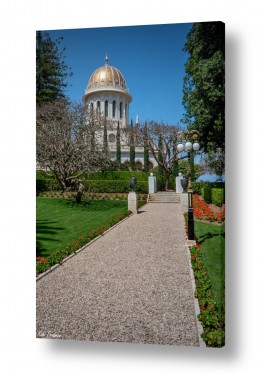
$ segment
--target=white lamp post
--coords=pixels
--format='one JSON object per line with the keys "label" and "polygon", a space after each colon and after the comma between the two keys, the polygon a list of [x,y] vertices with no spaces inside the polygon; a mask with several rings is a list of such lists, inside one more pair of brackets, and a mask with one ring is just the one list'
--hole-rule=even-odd
{"label": "white lamp post", "polygon": [[198,141],[199,139],[199,132],[196,130],[191,130],[189,131],[182,131],[178,132],[177,137],[177,150],[179,153],[185,150],[188,154],[188,240],[194,240],[194,216],[192,202],[192,194],[193,194],[191,178],[191,169],[190,156],[191,152],[200,150],[200,145]]}

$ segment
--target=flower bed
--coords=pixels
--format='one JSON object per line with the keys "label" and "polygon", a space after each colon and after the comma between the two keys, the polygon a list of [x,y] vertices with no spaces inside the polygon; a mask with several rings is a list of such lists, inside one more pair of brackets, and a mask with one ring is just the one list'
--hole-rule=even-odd
{"label": "flower bed", "polygon": [[[210,279],[207,271],[203,264],[201,247],[196,236],[195,235],[196,245],[189,248],[192,268],[193,269],[196,287],[195,292],[195,296],[198,300],[200,311],[198,317],[203,327],[204,331],[201,336],[208,347],[223,347],[225,344],[225,319],[224,304],[219,314],[218,306],[215,301],[212,292]],[[186,233],[188,232],[187,217],[185,213],[186,228]]]}
{"label": "flower bed", "polygon": [[194,215],[196,219],[205,220],[212,222],[216,221],[217,222],[224,222],[225,220],[225,207],[220,208],[216,208],[216,209],[212,208],[211,205],[206,203],[199,195],[195,194],[193,196],[193,205]]}
{"label": "flower bed", "polygon": [[63,249],[59,249],[45,258],[41,257],[36,257],[36,271],[37,275],[38,275],[46,271],[56,264],[62,264],[64,259],[74,253],[79,249],[97,237],[104,234],[104,232],[128,216],[133,212],[128,211],[124,213],[121,213],[117,216],[111,218],[107,223],[103,225],[98,229],[90,231],[87,228],[86,232],[72,243]]}
{"label": "flower bed", "polygon": [[192,268],[194,273],[195,281],[196,285],[195,296],[198,300],[200,308],[200,313],[197,318],[201,321],[204,331],[201,335],[207,346],[212,347],[221,347],[225,345],[225,325],[224,310],[221,311],[221,315],[218,311],[218,307],[213,297],[211,287],[211,283],[207,271],[203,265],[201,248],[198,242],[196,245],[190,248],[191,260]]}

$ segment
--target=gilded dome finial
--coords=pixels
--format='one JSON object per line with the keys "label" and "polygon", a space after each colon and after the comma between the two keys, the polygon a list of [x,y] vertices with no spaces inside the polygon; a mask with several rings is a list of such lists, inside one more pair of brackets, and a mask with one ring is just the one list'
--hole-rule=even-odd
{"label": "gilded dome finial", "polygon": [[105,65],[108,65],[108,57],[106,52],[105,63]]}

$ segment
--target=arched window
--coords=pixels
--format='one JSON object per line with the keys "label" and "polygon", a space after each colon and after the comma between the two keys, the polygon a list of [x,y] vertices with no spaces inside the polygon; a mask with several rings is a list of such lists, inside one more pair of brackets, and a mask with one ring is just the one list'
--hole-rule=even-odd
{"label": "arched window", "polygon": [[139,161],[136,161],[135,166],[136,169],[141,170],[143,165],[142,165],[141,161],[137,160]]}
{"label": "arched window", "polygon": [[148,163],[148,168],[149,170],[153,170],[154,166],[152,162],[150,160]]}
{"label": "arched window", "polygon": [[116,115],[116,102],[114,99],[113,104],[113,117],[117,116]]}
{"label": "arched window", "polygon": [[97,109],[100,113],[100,101],[97,101]]}
{"label": "arched window", "polygon": [[105,116],[108,117],[108,102],[106,99],[105,104]]}
{"label": "arched window", "polygon": [[91,102],[91,107],[90,105],[92,112],[93,110],[93,102]]}
{"label": "arched window", "polygon": [[121,101],[120,104],[120,118],[123,118],[123,106]]}
{"label": "arched window", "polygon": [[109,141],[110,143],[114,143],[116,138],[114,134],[110,134],[109,137]]}

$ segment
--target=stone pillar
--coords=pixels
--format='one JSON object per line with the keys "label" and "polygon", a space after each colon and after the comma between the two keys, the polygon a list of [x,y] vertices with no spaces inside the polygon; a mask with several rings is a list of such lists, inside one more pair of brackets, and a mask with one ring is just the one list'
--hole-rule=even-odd
{"label": "stone pillar", "polygon": [[150,172],[150,176],[148,178],[148,183],[149,193],[156,193],[157,191],[157,183],[155,175],[154,177],[152,172],[151,174]]}
{"label": "stone pillar", "polygon": [[182,184],[181,186],[181,181],[183,178],[182,173],[179,173],[179,176],[176,177],[176,193],[182,193],[183,191]]}
{"label": "stone pillar", "polygon": [[137,214],[138,208],[138,198],[136,192],[129,192],[128,197],[128,210],[133,212],[133,213]]}
{"label": "stone pillar", "polygon": [[184,210],[185,211],[187,211],[188,207],[188,193],[181,193],[180,198],[180,203]]}

